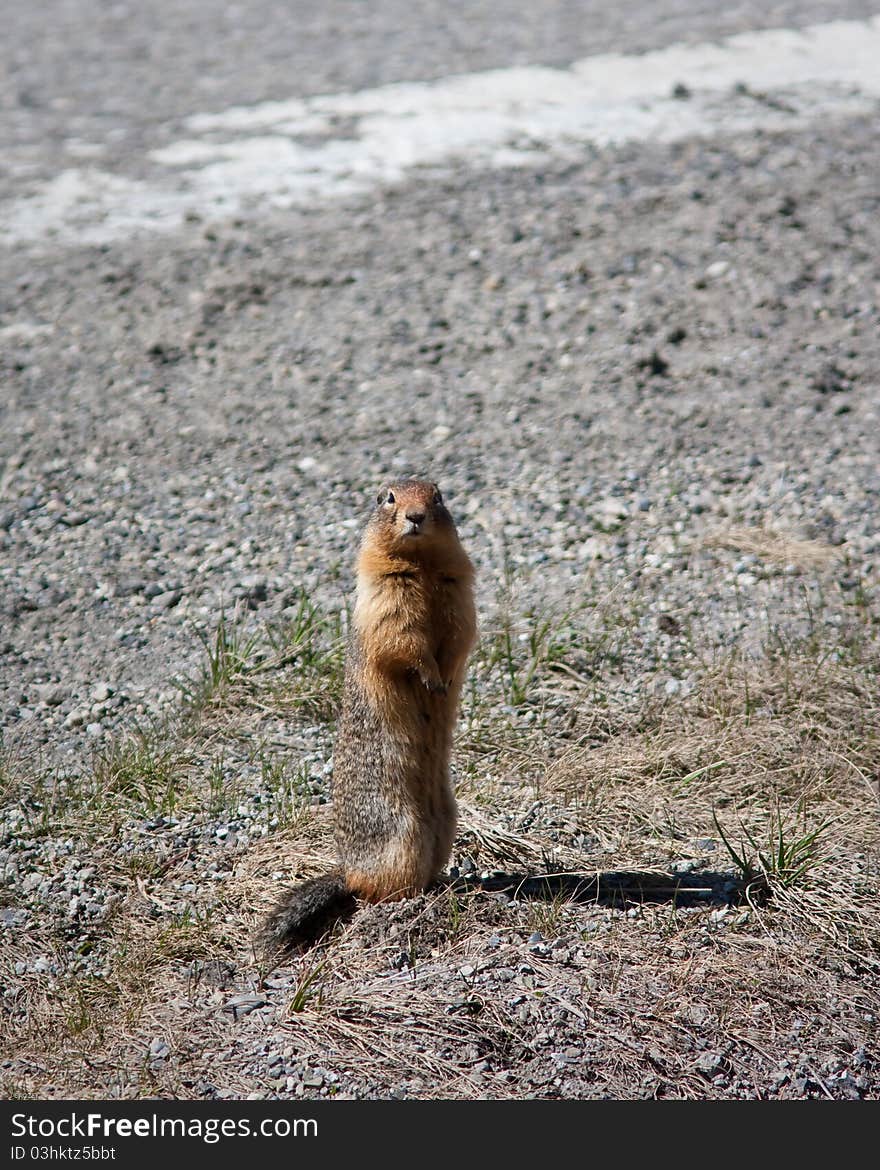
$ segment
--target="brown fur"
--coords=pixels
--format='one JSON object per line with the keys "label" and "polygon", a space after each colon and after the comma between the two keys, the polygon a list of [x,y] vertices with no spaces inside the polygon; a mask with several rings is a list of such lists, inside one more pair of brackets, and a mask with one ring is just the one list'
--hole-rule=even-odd
{"label": "brown fur", "polygon": [[[383,487],[364,534],[357,567],[357,590],[342,709],[334,755],[334,806],[337,844],[346,891],[370,902],[406,898],[424,890],[446,865],[455,834],[456,806],[449,776],[449,757],[466,662],[476,636],[472,566],[434,483],[406,479]],[[309,940],[298,937],[296,906],[299,888],[294,888],[270,917],[267,934],[275,944],[290,947]]]}

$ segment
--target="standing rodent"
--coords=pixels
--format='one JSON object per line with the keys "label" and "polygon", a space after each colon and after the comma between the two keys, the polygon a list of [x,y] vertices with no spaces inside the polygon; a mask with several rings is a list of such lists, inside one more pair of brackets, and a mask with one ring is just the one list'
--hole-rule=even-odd
{"label": "standing rodent", "polygon": [[357,588],[352,633],[347,654],[342,707],[334,753],[333,796],[339,868],[292,888],[269,916],[262,938],[271,949],[289,949],[316,941],[334,922],[354,911],[357,897],[372,902],[405,898],[421,892],[437,877],[449,858],[456,827],[456,805],[448,771],[452,739],[467,658],[476,639],[472,564],[462,548],[453,522],[435,483],[410,478],[383,486],[364,534],[357,566]]}

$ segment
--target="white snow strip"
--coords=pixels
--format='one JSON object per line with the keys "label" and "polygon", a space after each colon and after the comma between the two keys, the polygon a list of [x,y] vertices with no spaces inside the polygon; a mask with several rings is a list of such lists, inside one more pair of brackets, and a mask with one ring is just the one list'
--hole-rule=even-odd
{"label": "white snow strip", "polygon": [[677,46],[641,55],[600,55],[577,61],[568,68],[520,67],[452,77],[429,83],[399,83],[364,91],[290,100],[191,116],[185,124],[190,136],[150,155],[156,174],[151,181],[132,180],[91,167],[67,170],[32,192],[0,206],[0,243],[107,242],[143,230],[173,230],[192,214],[208,220],[362,194],[382,184],[401,182],[418,167],[437,168],[463,162],[478,166],[518,166],[538,163],[549,154],[578,154],[586,143],[599,147],[630,141],[662,141],[799,127],[818,118],[877,111],[880,94],[880,18],[867,21],[835,22],[794,31],[781,29],[739,35],[716,44]]}

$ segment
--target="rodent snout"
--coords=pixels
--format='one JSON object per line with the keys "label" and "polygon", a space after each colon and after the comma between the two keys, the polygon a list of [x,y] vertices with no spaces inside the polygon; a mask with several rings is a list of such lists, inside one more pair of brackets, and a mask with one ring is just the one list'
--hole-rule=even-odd
{"label": "rodent snout", "polygon": [[419,529],[424,522],[426,515],[426,510],[408,509],[405,513],[405,518],[414,529]]}

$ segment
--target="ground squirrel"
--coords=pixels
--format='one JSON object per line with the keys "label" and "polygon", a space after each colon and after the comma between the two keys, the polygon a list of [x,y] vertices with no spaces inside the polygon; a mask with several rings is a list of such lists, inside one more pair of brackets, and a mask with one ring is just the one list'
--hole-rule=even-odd
{"label": "ground squirrel", "polygon": [[467,659],[476,637],[472,565],[461,545],[453,522],[435,483],[411,479],[390,483],[381,490],[363,536],[357,567],[357,591],[346,663],[343,701],[334,753],[333,801],[340,866],[326,876],[311,879],[291,889],[267,919],[263,938],[268,947],[289,949],[315,941],[336,921],[354,910],[357,897],[372,902],[400,899],[422,892],[447,864],[456,828],[456,805],[448,771],[452,737]]}

